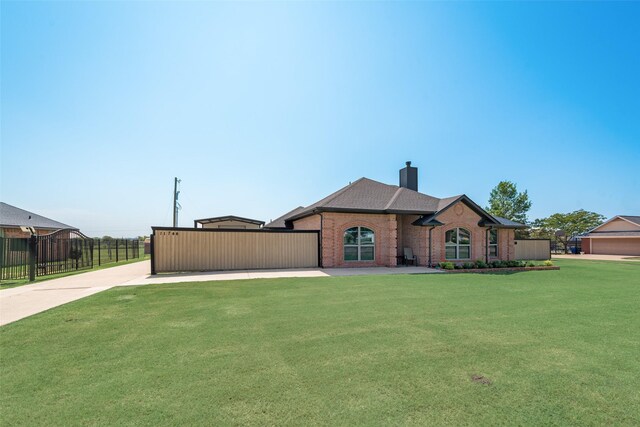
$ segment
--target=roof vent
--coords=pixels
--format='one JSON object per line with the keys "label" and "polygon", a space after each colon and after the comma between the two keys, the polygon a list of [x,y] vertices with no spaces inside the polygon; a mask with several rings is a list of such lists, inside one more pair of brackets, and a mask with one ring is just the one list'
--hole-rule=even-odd
{"label": "roof vent", "polygon": [[406,161],[406,167],[399,170],[400,180],[399,186],[406,188],[411,190],[418,191],[418,169],[411,166],[411,161]]}

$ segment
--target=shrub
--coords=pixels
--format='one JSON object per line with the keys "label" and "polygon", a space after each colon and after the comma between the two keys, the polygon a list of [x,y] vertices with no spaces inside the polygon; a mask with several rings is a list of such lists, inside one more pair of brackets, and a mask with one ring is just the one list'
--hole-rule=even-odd
{"label": "shrub", "polygon": [[451,262],[440,262],[439,265],[440,268],[447,270],[453,270],[454,268],[454,264]]}
{"label": "shrub", "polygon": [[543,262],[544,266],[553,266],[553,264],[551,260],[547,260]]}
{"label": "shrub", "polygon": [[455,264],[454,267],[456,269],[462,269],[462,265],[460,264]]}
{"label": "shrub", "polygon": [[465,269],[470,269],[474,268],[474,264],[470,262],[467,262],[463,263],[462,267]]}
{"label": "shrub", "polygon": [[526,261],[526,266],[529,267],[534,267],[537,265],[532,261],[528,261],[527,263]]}
{"label": "shrub", "polygon": [[509,260],[511,261],[506,261],[506,266],[511,268],[522,267],[525,265],[522,261],[516,260]]}
{"label": "shrub", "polygon": [[506,266],[503,262],[499,260],[495,260],[495,261],[490,262],[490,266],[493,268],[502,268]]}
{"label": "shrub", "polygon": [[474,264],[475,264],[475,268],[484,269],[482,268],[487,268],[487,264],[482,260],[478,259],[479,260],[476,260]]}

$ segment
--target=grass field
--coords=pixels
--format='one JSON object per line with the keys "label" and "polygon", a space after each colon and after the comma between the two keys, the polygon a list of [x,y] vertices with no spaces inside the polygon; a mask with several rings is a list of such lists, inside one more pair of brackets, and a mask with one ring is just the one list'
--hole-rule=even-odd
{"label": "grass field", "polygon": [[505,274],[414,275],[261,280],[176,284],[114,289],[0,328],[0,410],[3,425],[304,425],[308,424],[339,425],[640,425],[640,264],[625,262],[569,261],[556,261],[562,270]]}
{"label": "grass field", "polygon": [[36,276],[35,282],[30,282],[28,278],[18,279],[9,279],[0,281],[0,290],[12,288],[32,283],[37,283],[45,281],[93,271],[114,267],[125,265],[150,259],[150,255],[146,255],[142,254],[139,258],[133,258],[126,261],[121,261],[117,263],[113,262],[109,263],[104,263],[99,266],[96,263],[93,268],[67,271],[62,273],[53,274],[42,276]]}

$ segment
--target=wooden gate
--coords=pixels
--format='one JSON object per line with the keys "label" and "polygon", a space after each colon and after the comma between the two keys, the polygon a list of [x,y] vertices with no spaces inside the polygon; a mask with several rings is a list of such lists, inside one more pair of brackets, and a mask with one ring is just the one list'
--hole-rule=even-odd
{"label": "wooden gate", "polygon": [[151,237],[151,254],[152,274],[168,272],[193,271],[235,270],[290,268],[311,268],[320,266],[319,253],[319,231],[240,230],[152,227],[153,233]]}
{"label": "wooden gate", "polygon": [[518,240],[515,240],[515,259],[520,260],[549,260],[551,257],[551,241],[548,239],[522,239]]}

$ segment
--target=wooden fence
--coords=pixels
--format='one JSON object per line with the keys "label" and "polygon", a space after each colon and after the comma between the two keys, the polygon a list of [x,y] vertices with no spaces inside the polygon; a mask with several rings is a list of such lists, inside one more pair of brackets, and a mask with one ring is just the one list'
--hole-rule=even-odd
{"label": "wooden fence", "polygon": [[548,239],[523,239],[519,240],[515,240],[515,259],[520,260],[547,260],[551,258],[551,241]]}
{"label": "wooden fence", "polygon": [[319,232],[314,231],[237,230],[152,227],[153,233],[151,237],[151,254],[152,274],[169,272],[194,271],[232,270],[290,268],[311,268],[320,266],[319,253]]}

